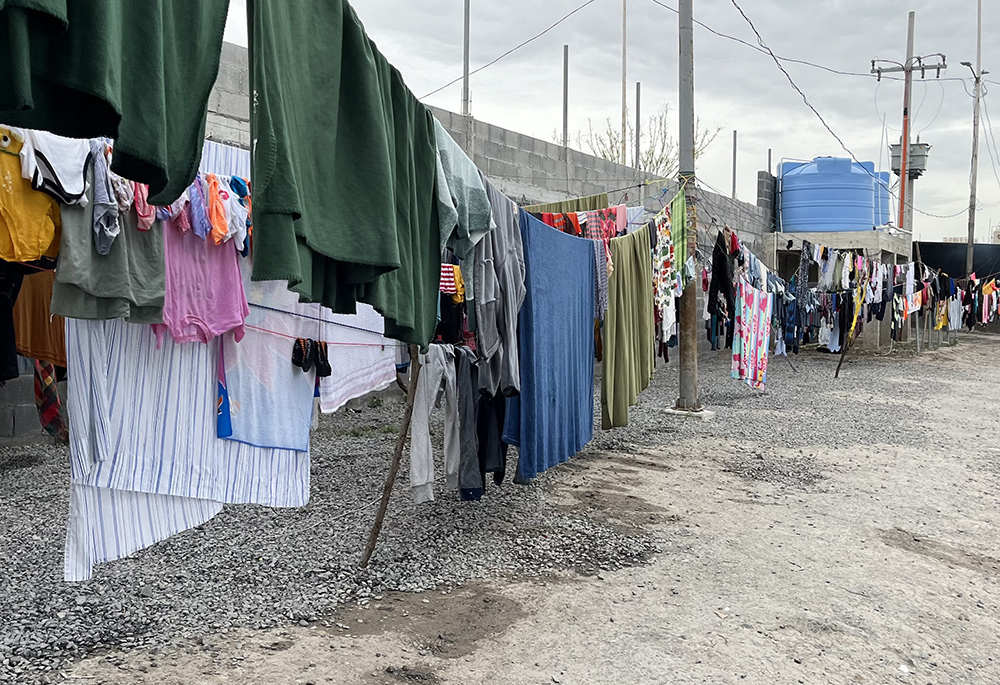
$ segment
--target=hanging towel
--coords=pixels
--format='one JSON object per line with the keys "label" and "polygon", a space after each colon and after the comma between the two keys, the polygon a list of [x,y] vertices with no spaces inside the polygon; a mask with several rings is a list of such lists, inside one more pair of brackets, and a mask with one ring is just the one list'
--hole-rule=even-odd
{"label": "hanging towel", "polygon": [[526,295],[519,319],[521,394],[509,399],[504,430],[504,442],[519,446],[518,479],[523,482],[570,458],[583,448],[593,437],[594,392],[593,336],[594,316],[594,251],[592,242],[556,231],[521,209],[519,217],[526,263]]}
{"label": "hanging towel", "polygon": [[321,410],[326,413],[334,412],[352,399],[386,388],[395,382],[397,352],[403,345],[383,337],[384,320],[370,305],[359,304],[357,315],[338,315],[323,307],[321,315],[324,321],[321,330],[321,340],[328,342],[328,358],[333,371],[332,376],[320,379],[320,394]]}
{"label": "hanging towel", "polygon": [[602,429],[608,429],[628,425],[628,408],[636,403],[639,393],[649,386],[655,365],[653,298],[653,281],[648,230],[637,232],[611,240],[610,245],[616,267],[608,282],[608,309],[604,324],[601,396],[602,400]]}
{"label": "hanging towel", "polygon": [[292,349],[296,338],[322,339],[321,309],[317,304],[301,303],[282,281],[252,282],[250,276],[252,266],[247,259],[239,259],[249,310],[245,326],[246,335],[238,343],[233,333],[224,336],[225,380],[230,406],[231,439],[259,447],[308,451],[315,383],[315,369],[306,372],[292,364]]}

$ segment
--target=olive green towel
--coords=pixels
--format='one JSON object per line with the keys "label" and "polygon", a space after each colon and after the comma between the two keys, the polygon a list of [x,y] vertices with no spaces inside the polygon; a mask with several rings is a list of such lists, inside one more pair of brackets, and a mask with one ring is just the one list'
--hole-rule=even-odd
{"label": "olive green towel", "polygon": [[615,267],[609,279],[608,309],[604,324],[602,399],[602,429],[608,429],[628,425],[628,409],[637,402],[638,394],[648,386],[653,376],[655,363],[652,261],[649,230],[638,230],[631,234],[610,240],[610,247]]}

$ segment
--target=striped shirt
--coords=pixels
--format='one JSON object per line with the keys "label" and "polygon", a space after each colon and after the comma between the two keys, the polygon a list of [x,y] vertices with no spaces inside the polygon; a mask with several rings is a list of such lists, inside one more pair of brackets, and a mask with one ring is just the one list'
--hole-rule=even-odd
{"label": "striped shirt", "polygon": [[440,292],[450,294],[458,294],[457,285],[455,275],[455,266],[450,264],[441,264],[440,287]]}

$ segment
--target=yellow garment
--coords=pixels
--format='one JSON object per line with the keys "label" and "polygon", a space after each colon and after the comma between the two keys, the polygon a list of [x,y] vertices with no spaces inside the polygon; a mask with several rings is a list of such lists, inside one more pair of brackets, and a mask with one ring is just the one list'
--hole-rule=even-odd
{"label": "yellow garment", "polygon": [[948,307],[947,302],[939,302],[937,306],[937,321],[935,326],[935,330],[942,330],[949,324],[948,315]]}
{"label": "yellow garment", "polygon": [[0,128],[0,259],[11,262],[28,262],[37,260],[42,257],[56,257],[59,253],[61,229],[59,204],[53,197],[32,188],[30,180],[22,178],[19,152],[24,144],[8,128]]}
{"label": "yellow garment", "polygon": [[451,295],[452,299],[455,304],[462,304],[465,300],[465,287],[460,265],[453,265],[456,288],[457,292]]}
{"label": "yellow garment", "polygon": [[983,286],[982,293],[985,298],[997,290],[996,281],[992,280]]}

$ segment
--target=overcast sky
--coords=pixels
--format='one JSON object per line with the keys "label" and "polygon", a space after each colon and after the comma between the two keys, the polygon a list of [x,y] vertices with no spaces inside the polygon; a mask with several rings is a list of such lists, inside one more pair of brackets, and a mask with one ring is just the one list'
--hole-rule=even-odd
{"label": "overcast sky", "polygon": [[[840,71],[868,73],[873,57],[902,61],[905,55],[907,11],[916,11],[915,54],[946,53],[948,81],[916,81],[913,95],[914,131],[932,146],[927,173],[916,184],[915,208],[931,214],[950,215],[968,208],[972,129],[971,72],[959,62],[975,62],[976,0],[741,0],[741,5],[776,55],[809,61]],[[757,171],[766,167],[768,149],[772,148],[775,167],[782,158],[807,159],[822,155],[847,156],[767,55],[695,27],[696,114],[704,127],[723,131],[698,162],[698,177],[727,194],[731,189],[733,128],[739,131],[738,198],[755,202]],[[471,78],[472,114],[480,120],[548,140],[561,125],[562,45],[570,44],[570,131],[575,132],[621,118],[621,0],[597,0],[550,33]],[[419,98],[461,75],[463,0],[357,0],[353,4],[371,36]],[[878,168],[889,169],[883,135],[897,142],[901,125],[902,83],[860,76],[838,75],[806,65],[786,64],[786,68],[825,120],[859,159],[875,161]],[[677,15],[649,0],[628,0],[628,106],[634,107],[635,81],[642,82],[644,111],[666,104],[677,113]],[[471,65],[475,70],[583,4],[584,0],[472,0]],[[977,237],[986,239],[990,222],[1000,225],[1000,160],[990,161],[994,142],[985,119],[981,133]],[[1000,42],[995,28],[1000,20],[1000,2],[984,0],[983,65],[997,95],[983,98],[1000,134]],[[695,18],[716,30],[755,43],[755,36],[730,0],[694,0]],[[930,239],[967,234],[967,210],[951,219],[914,215],[917,238]],[[245,0],[233,0],[225,39],[246,46]],[[454,111],[460,110],[461,84],[457,84],[423,101]],[[677,0],[663,0],[674,8]]]}

